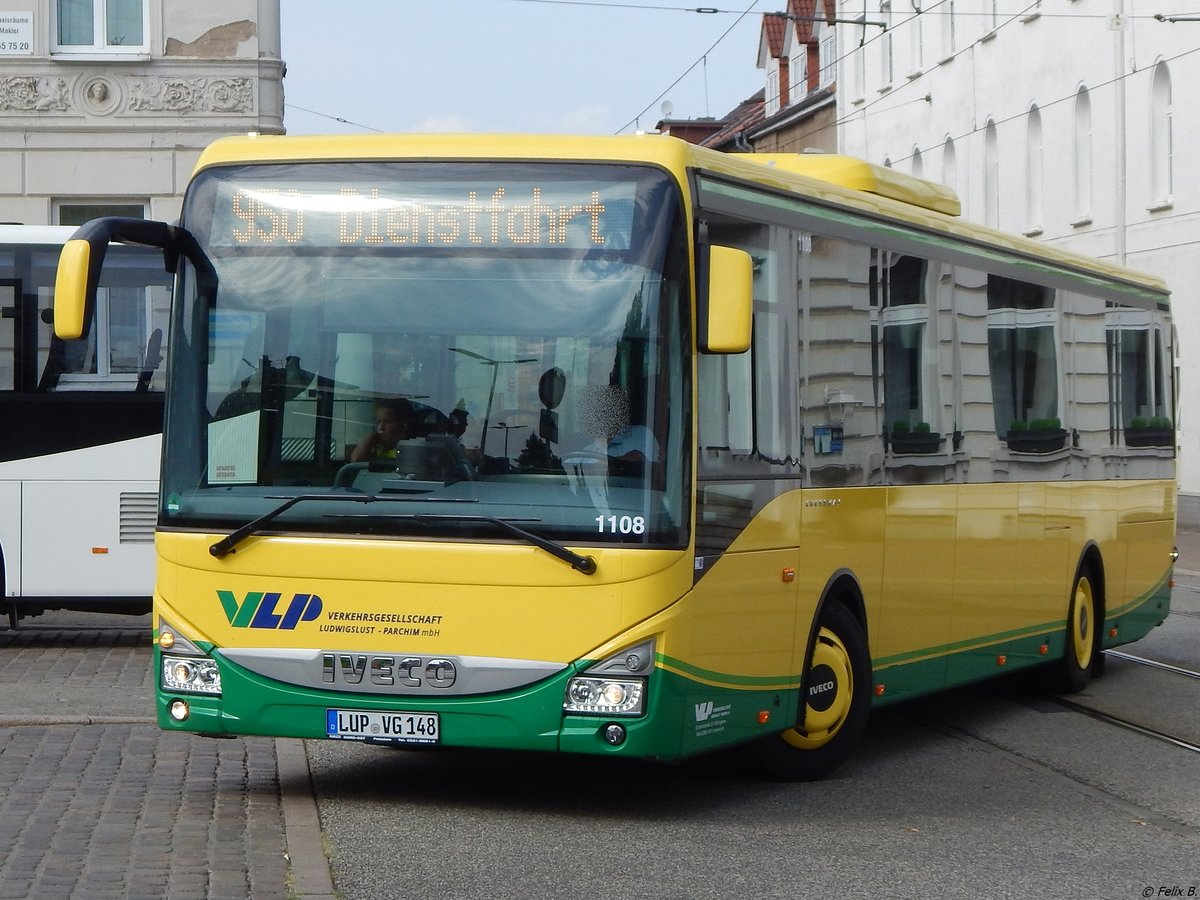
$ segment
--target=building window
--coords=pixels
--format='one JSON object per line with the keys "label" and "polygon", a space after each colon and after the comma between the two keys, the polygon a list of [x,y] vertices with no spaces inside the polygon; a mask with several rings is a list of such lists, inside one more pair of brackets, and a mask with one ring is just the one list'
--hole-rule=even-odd
{"label": "building window", "polygon": [[1041,234],[1043,214],[1042,204],[1043,198],[1043,132],[1039,108],[1035,105],[1030,108],[1027,123],[1026,167],[1026,234]]}
{"label": "building window", "polygon": [[116,216],[134,218],[144,218],[146,214],[145,204],[138,202],[121,203],[97,201],[93,203],[56,203],[56,217],[58,225],[79,226],[92,219],[107,216]]}
{"label": "building window", "polygon": [[147,0],[56,0],[56,30],[55,50],[62,52],[141,52],[147,50]]}
{"label": "building window", "polygon": [[883,88],[891,87],[893,80],[893,48],[891,0],[882,0],[879,11],[884,30],[881,39],[881,84]]}
{"label": "building window", "polygon": [[1151,110],[1151,172],[1152,208],[1170,205],[1173,191],[1173,125],[1172,92],[1170,73],[1166,63],[1160,62],[1155,67],[1152,87]]}
{"label": "building window", "polygon": [[1075,216],[1073,224],[1082,225],[1091,221],[1092,192],[1092,131],[1090,101],[1090,96],[1086,87],[1082,87],[1077,91],[1074,115],[1074,138],[1073,145],[1074,167],[1074,204]]}
{"label": "building window", "polygon": [[909,50],[910,58],[910,65],[909,78],[914,78],[921,74],[924,64],[923,49],[923,19],[920,6],[914,2],[914,13],[908,21],[910,26],[910,46]]}
{"label": "building window", "polygon": [[764,112],[766,116],[770,116],[780,111],[782,99],[780,81],[780,69],[777,60],[772,60],[768,63],[767,84]]}
{"label": "building window", "polygon": [[957,192],[957,171],[956,148],[952,137],[947,136],[943,146],[942,183]]}
{"label": "building window", "polygon": [[944,60],[950,60],[956,53],[956,31],[955,4],[954,0],[946,0],[941,10],[942,34],[942,56]]}
{"label": "building window", "polygon": [[998,227],[999,221],[999,162],[997,130],[994,121],[988,120],[984,135],[984,170],[983,174],[984,190],[984,223],[992,227]]}
{"label": "building window", "polygon": [[803,99],[812,90],[808,78],[807,46],[798,40],[794,40],[788,62],[789,80],[789,103],[796,103]]}
{"label": "building window", "polygon": [[850,100],[855,101],[863,101],[867,83],[866,50],[866,45],[860,44],[852,53],[852,59],[850,63]]}
{"label": "building window", "polygon": [[822,22],[819,26],[820,31],[819,48],[819,86],[823,88],[835,84],[838,58],[837,52],[836,29]]}

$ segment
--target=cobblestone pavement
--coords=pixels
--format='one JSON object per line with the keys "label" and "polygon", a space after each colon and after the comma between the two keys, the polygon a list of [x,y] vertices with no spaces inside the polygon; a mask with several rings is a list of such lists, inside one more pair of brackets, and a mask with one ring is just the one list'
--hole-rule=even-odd
{"label": "cobblestone pavement", "polygon": [[[296,741],[301,771],[292,763],[281,776],[276,740],[265,738],[219,740],[161,732],[153,720],[149,627],[47,627],[39,617],[15,631],[0,630],[0,898],[277,898],[321,896],[325,890],[309,890],[289,865],[287,823],[289,797],[312,803],[302,745]],[[315,807],[311,818],[300,817],[300,831],[316,831]],[[323,855],[315,868],[328,871]]]}

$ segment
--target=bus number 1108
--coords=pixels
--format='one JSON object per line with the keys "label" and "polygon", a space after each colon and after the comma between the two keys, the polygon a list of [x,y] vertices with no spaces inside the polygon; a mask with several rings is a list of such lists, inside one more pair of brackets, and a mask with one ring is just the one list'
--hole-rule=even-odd
{"label": "bus number 1108", "polygon": [[599,533],[628,534],[640,535],[645,533],[646,527],[645,517],[639,516],[622,516],[618,517],[614,515],[606,516],[601,515],[596,517]]}

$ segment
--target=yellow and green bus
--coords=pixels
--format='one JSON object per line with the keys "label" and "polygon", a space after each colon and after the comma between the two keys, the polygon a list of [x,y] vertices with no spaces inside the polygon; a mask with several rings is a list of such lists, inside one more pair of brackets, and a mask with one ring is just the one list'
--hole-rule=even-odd
{"label": "yellow and green bus", "polygon": [[1166,287],[1158,279],[964,222],[950,190],[837,155],[724,155],[666,137],[438,136],[248,137],[218,140],[200,157],[178,226],[109,218],[84,225],[62,255],[54,315],[61,336],[82,334],[108,241],[162,246],[177,278],[172,309],[154,613],[158,721],[164,730],[593,754],[671,760],[744,743],[774,778],[819,778],[847,756],[874,707],[1036,665],[1057,689],[1079,690],[1100,666],[1102,649],[1141,638],[1168,615],[1175,515],[1174,344]]}

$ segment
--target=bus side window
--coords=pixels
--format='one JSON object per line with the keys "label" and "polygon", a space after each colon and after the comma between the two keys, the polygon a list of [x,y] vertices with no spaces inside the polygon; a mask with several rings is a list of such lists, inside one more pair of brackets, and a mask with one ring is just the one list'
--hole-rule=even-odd
{"label": "bus side window", "polygon": [[[166,351],[164,336],[169,305],[169,291],[165,284],[120,285],[98,287],[95,318],[86,338],[78,341],[63,341],[54,336],[51,324],[43,324],[39,350],[41,373],[39,391],[114,390],[136,392],[162,392],[165,382],[165,371],[161,365]],[[49,308],[49,297],[38,306]]]}
{"label": "bus side window", "polygon": [[0,280],[0,391],[12,391],[15,386],[15,322],[18,283]]}

